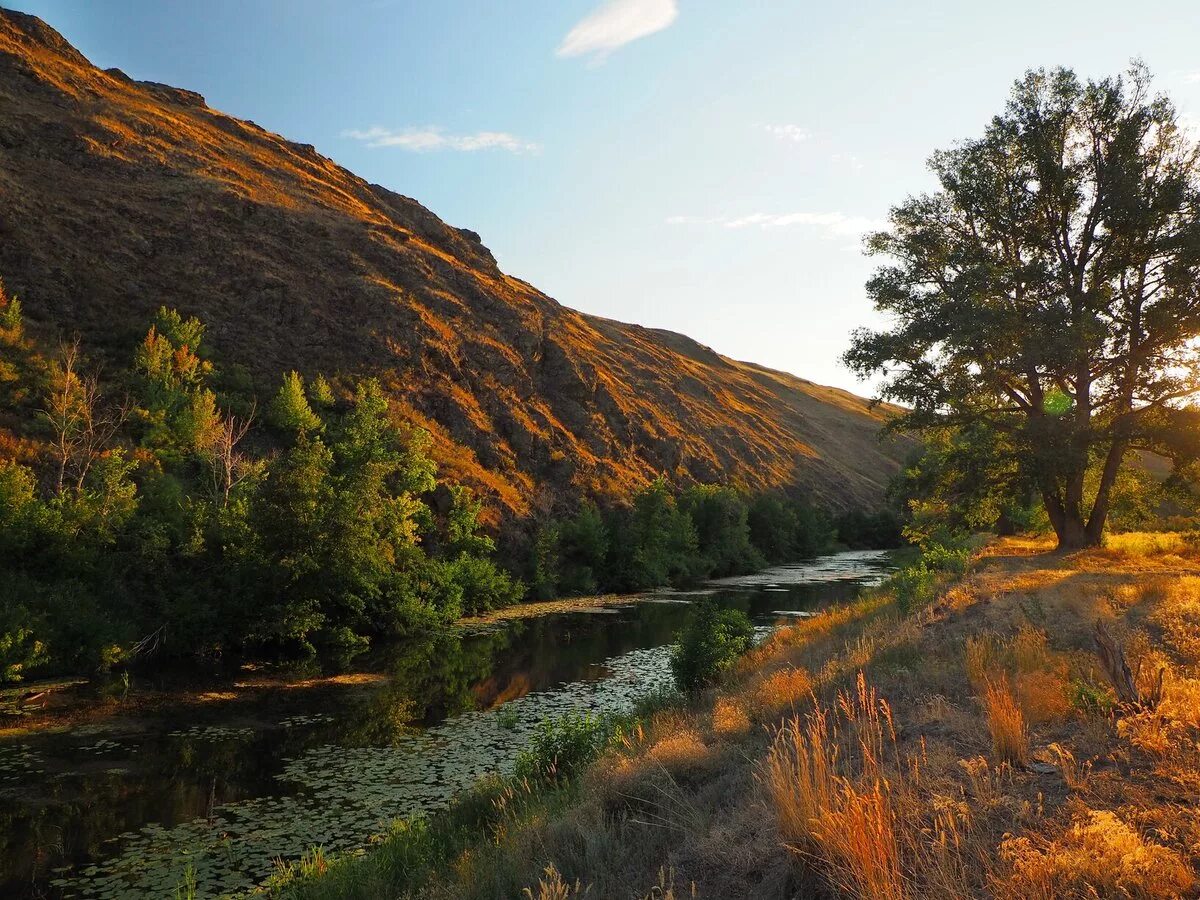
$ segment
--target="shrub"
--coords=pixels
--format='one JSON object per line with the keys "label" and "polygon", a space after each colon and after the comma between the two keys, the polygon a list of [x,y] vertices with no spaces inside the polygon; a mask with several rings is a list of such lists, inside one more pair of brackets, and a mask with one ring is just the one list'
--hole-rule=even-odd
{"label": "shrub", "polygon": [[739,610],[720,609],[710,601],[701,604],[696,617],[684,630],[672,651],[671,666],[677,686],[683,691],[694,691],[713,683],[743,654],[751,648],[753,639],[753,628],[747,616]]}
{"label": "shrub", "polygon": [[892,577],[890,583],[895,595],[898,607],[904,615],[910,615],[931,603],[936,596],[938,584],[937,574],[922,562],[918,562],[896,572]]}
{"label": "shrub", "polygon": [[23,681],[25,673],[48,660],[47,650],[45,642],[39,639],[29,621],[29,617],[23,609],[0,607],[0,684]]}
{"label": "shrub", "polygon": [[1033,835],[1009,838],[1000,845],[1000,856],[1010,865],[1010,871],[995,881],[996,894],[1002,898],[1052,897],[1120,897],[1163,898],[1184,896],[1196,886],[1196,879],[1177,851],[1146,840],[1112,812],[1088,810],[1086,820],[1077,821],[1060,839],[1050,842]]}
{"label": "shrub", "polygon": [[556,720],[548,720],[541,723],[530,742],[517,756],[514,775],[522,779],[555,781],[572,780],[600,754],[618,728],[618,723],[611,718],[571,713]]}

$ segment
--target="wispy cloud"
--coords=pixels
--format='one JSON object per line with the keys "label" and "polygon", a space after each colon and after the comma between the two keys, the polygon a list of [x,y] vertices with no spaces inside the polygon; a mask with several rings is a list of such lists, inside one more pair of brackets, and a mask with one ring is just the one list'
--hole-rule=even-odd
{"label": "wispy cloud", "polygon": [[354,129],[343,131],[341,136],[362,142],[371,148],[394,147],[417,152],[425,152],[446,150],[466,152],[495,149],[516,153],[535,152],[540,149],[538,144],[525,140],[507,132],[485,131],[459,135],[446,133],[440,126],[401,129],[397,130],[376,126],[364,130]]}
{"label": "wispy cloud", "polygon": [[608,0],[570,29],[556,51],[558,57],[571,57],[590,55],[597,61],[604,59],[611,52],[635,40],[660,31],[670,26],[678,16],[678,0]]}
{"label": "wispy cloud", "polygon": [[848,215],[838,212],[823,213],[803,212],[779,213],[763,213],[759,212],[735,217],[706,217],[679,215],[668,217],[665,222],[672,225],[715,225],[730,229],[759,228],[766,230],[790,227],[806,227],[816,229],[832,237],[858,236],[871,231],[881,230],[887,226],[885,221],[865,217]]}
{"label": "wispy cloud", "polygon": [[798,125],[794,124],[770,124],[762,127],[768,132],[778,139],[795,143],[803,143],[809,140],[812,136],[810,132]]}

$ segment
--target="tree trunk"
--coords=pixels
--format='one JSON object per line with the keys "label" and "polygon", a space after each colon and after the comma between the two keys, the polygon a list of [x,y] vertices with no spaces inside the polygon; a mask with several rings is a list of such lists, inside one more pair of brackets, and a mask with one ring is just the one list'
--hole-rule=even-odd
{"label": "tree trunk", "polygon": [[1056,529],[1058,540],[1058,551],[1072,551],[1100,546],[1100,535],[1093,535],[1081,515],[1076,511],[1067,511],[1060,524]]}
{"label": "tree trunk", "polygon": [[1043,486],[1042,492],[1044,505],[1058,540],[1058,551],[1073,551],[1098,546],[1100,542],[1100,534],[1092,535],[1078,507],[1065,504],[1057,490]]}

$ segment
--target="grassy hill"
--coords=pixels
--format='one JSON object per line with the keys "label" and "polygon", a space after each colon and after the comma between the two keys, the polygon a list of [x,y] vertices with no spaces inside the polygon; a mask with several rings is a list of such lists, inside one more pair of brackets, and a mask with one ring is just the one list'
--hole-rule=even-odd
{"label": "grassy hill", "polygon": [[360,179],[317,151],[210,108],[194,93],[97,69],[43,21],[0,9],[0,276],[23,299],[28,320],[45,331],[80,332],[89,351],[124,358],[160,304],[206,321],[210,345],[271,390],[282,371],[322,372],[336,380],[376,375],[402,413],[431,430],[441,470],[484,491],[493,506],[517,517],[570,503],[581,495],[623,497],[661,472],[678,481],[730,481],[754,489],[781,487],[806,493],[834,508],[875,505],[908,447],[876,439],[885,411],[849,393],[729,359],[683,336],[574,312],[501,270],[476,233],[449,226],[412,199]]}

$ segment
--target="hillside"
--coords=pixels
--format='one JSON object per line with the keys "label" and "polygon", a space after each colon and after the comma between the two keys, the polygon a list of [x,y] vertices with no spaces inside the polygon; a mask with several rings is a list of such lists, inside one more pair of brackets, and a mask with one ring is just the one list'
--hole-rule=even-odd
{"label": "hillside", "polygon": [[92,351],[125,357],[157,307],[166,303],[208,322],[211,345],[267,385],[288,369],[342,376],[377,374],[400,409],[435,435],[435,454],[448,474],[474,483],[511,514],[528,514],[579,494],[622,495],[661,471],[683,481],[733,480],[755,489],[778,487],[804,490],[833,507],[876,504],[907,446],[876,439],[883,413],[852,394],[721,356],[686,337],[578,313],[501,271],[477,234],[447,225],[415,201],[357,177],[316,151],[209,108],[198,94],[97,69],[46,24],[30,16],[0,9],[0,275],[23,300],[29,320],[46,330],[78,331]]}

